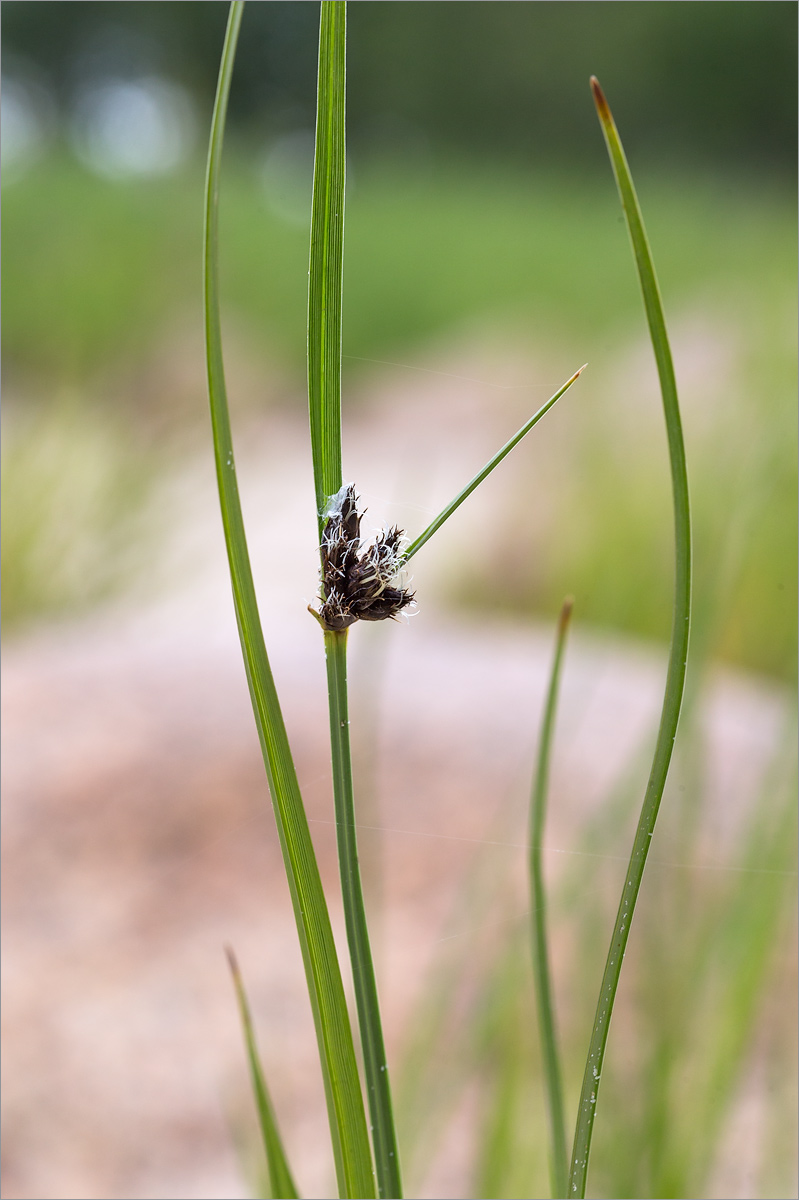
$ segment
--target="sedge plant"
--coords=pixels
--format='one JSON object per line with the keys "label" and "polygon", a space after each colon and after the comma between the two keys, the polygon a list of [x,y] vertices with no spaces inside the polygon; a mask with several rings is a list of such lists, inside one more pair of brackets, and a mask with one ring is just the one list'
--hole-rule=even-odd
{"label": "sedge plant", "polygon": [[[316,131],[308,301],[308,397],[321,582],[319,608],[310,610],[321,627],[327,668],[334,806],[343,903],[355,998],[366,1098],[364,1105],[353,1036],[326,900],[259,619],[239,498],[222,356],[218,253],[218,213],[224,128],[244,0],[232,0],[213,114],[207,171],[204,244],[204,291],[207,372],[217,479],[237,625],[294,911],[318,1042],[339,1194],[343,1197],[402,1197],[402,1179],[378,996],[359,867],[347,692],[347,639],[354,623],[394,618],[414,603],[402,576],[406,564],[578,379],[582,366],[525,423],[413,541],[396,528],[384,529],[369,546],[361,536],[357,490],[342,478],[341,391],[343,246],[345,187],[346,0],[321,0]],[[678,533],[678,575],[674,638],[660,734],[653,769],[600,998],[575,1136],[568,1195],[583,1195],[599,1074],[622,956],[671,751],[681,699],[687,645],[690,550],[684,463],[671,364],[654,273],[626,165],[607,107],[594,80],[593,86],[630,228],[663,387],[673,471]],[[532,888],[541,901],[534,934],[537,991],[546,1055],[551,1120],[553,1190],[564,1195],[567,1150],[546,948],[540,857],[533,848],[531,859]],[[230,957],[273,1192],[286,1197],[297,1194],[258,1056],[243,981],[231,953]],[[540,847],[554,710],[569,609],[562,616],[534,791],[531,843]]]}

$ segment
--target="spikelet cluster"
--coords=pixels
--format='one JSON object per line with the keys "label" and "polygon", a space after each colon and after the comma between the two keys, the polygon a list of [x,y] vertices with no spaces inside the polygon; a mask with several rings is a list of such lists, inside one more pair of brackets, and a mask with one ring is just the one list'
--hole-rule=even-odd
{"label": "spikelet cluster", "polygon": [[326,629],[338,631],[343,630],[358,620],[376,621],[393,618],[413,602],[413,594],[398,584],[397,577],[403,565],[402,548],[403,532],[396,527],[383,530],[372,544],[363,546],[360,534],[360,524],[363,514],[358,512],[358,498],[352,484],[344,486],[330,501],[321,544],[322,569],[320,611],[315,614]]}

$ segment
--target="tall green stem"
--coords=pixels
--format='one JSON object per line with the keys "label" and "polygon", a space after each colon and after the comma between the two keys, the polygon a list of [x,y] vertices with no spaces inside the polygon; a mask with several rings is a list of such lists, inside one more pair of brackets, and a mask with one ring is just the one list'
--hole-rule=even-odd
{"label": "tall green stem", "polygon": [[554,1017],[546,928],[546,895],[544,886],[542,854],[552,741],[562,662],[573,603],[570,598],[563,603],[559,620],[555,651],[542,723],[530,811],[530,866],[532,909],[533,965],[540,1039],[544,1064],[550,1127],[550,1162],[552,1194],[562,1200],[567,1196],[568,1165],[561,1072]]}
{"label": "tall green stem", "polygon": [[352,964],[356,1001],[361,1034],[369,1111],[372,1125],[379,1196],[398,1200],[402,1195],[400,1168],[394,1126],[389,1079],[374,970],[369,940],[358,858],[349,731],[347,679],[347,630],[339,632],[326,631],[325,636],[337,842],[346,926]]}
{"label": "tall green stem", "polygon": [[[324,0],[321,6],[316,137],[309,278],[308,335],[308,381],[312,456],[320,539],[328,500],[341,487],[341,363],[345,149],[346,5],[343,0]],[[344,909],[360,1029],[379,1196],[399,1198],[402,1193],[385,1050],[358,863],[347,699],[346,632],[325,632],[336,826]]]}
{"label": "tall green stem", "polygon": [[569,1196],[584,1198],[594,1119],[609,1027],[632,919],[672,755],[685,684],[691,608],[691,536],[689,495],[685,454],[675,376],[658,284],[638,201],[624,152],[608,104],[595,77],[591,81],[594,99],[611,160],[631,241],[659,376],[670,456],[675,530],[675,577],[672,634],[663,705],[654,756],[603,976],[581,1092],[569,1180]]}

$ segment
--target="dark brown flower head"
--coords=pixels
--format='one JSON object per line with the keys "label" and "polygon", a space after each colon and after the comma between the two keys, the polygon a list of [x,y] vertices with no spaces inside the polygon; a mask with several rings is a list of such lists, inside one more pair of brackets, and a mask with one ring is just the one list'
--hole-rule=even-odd
{"label": "dark brown flower head", "polygon": [[358,498],[352,484],[343,487],[330,501],[321,543],[322,571],[321,608],[319,613],[314,613],[327,630],[343,630],[358,620],[376,621],[392,618],[413,602],[413,594],[397,584],[396,578],[403,565],[401,545],[404,533],[396,527],[381,531],[373,544],[361,549],[360,525],[362,514],[358,512]]}

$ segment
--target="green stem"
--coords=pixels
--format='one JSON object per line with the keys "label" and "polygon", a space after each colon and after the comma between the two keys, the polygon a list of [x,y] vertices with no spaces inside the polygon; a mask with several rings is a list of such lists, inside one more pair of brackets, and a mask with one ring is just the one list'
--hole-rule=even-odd
{"label": "green stem", "polygon": [[[312,458],[320,539],[324,528],[327,502],[341,487],[341,358],[344,206],[345,190],[346,9],[345,0],[322,0],[320,20],[316,140],[312,210],[308,320],[308,379]],[[346,660],[346,633],[325,632],[325,641],[338,848],[346,924],[360,1028],[379,1196],[401,1198],[400,1172],[378,998],[369,943],[357,853],[348,716]]]}
{"label": "green stem", "polygon": [[569,1181],[569,1196],[584,1198],[595,1112],[611,1016],[637,898],[672,755],[684,690],[691,611],[691,538],[689,494],[683,437],[674,371],[658,284],[638,201],[624,152],[608,104],[595,77],[591,81],[595,102],[613,167],[631,240],[659,376],[669,449],[675,528],[675,577],[672,634],[663,705],[655,752],[604,971],[581,1091]]}
{"label": "green stem", "polygon": [[544,885],[542,855],[552,741],[562,662],[573,603],[570,598],[564,601],[560,615],[555,651],[541,729],[536,769],[532,792],[530,816],[530,869],[532,904],[533,965],[539,1029],[544,1065],[550,1126],[550,1166],[552,1194],[562,1200],[567,1196],[568,1160],[563,1103],[562,1077],[556,1036],[546,930],[546,895]]}
{"label": "green stem", "polygon": [[402,1198],[399,1158],[394,1127],[390,1086],[374,970],[369,940],[358,858],[349,731],[347,680],[347,630],[338,632],[326,631],[324,635],[327,667],[334,791],[338,852],[345,917],[363,1051],[368,1104],[372,1126],[379,1197]]}

